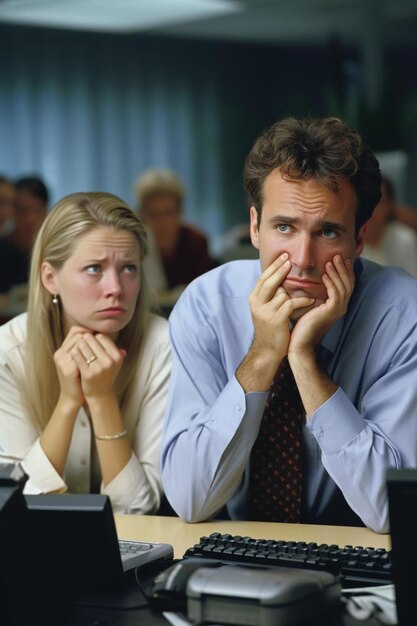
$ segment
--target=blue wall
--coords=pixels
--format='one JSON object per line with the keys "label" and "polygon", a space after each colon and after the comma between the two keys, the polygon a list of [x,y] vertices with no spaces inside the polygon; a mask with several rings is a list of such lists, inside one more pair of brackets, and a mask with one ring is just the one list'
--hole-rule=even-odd
{"label": "blue wall", "polygon": [[[357,51],[330,44],[322,47],[249,45],[156,38],[133,35],[108,35],[2,26],[0,35],[0,173],[15,177],[32,173],[42,175],[50,188],[53,201],[70,192],[81,190],[106,190],[117,194],[133,204],[133,183],[140,172],[149,167],[170,167],[180,174],[188,190],[186,217],[203,227],[210,235],[218,235],[232,224],[246,220],[246,208],[241,179],[244,158],[258,132],[283,115],[346,114],[345,104],[354,95],[359,103],[361,86],[348,68],[360,67],[360,56]],[[403,64],[403,54],[398,49],[391,59],[390,73]],[[410,76],[404,71],[404,81],[411,94],[416,85],[409,85]],[[356,106],[354,119],[361,124],[365,117]],[[413,64],[414,48],[406,50],[408,63]],[[369,131],[377,144],[380,134]]]}

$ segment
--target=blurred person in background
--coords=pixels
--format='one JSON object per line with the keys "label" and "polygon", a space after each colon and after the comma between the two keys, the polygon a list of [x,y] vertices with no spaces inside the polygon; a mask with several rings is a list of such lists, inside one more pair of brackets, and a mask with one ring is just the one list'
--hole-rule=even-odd
{"label": "blurred person in background", "polygon": [[31,249],[36,233],[47,215],[49,193],[46,186],[40,178],[34,177],[26,177],[15,181],[15,197],[14,226],[10,233],[0,240],[0,265],[2,269],[0,279],[0,293],[8,293],[12,287],[26,284],[28,280],[29,266]]}
{"label": "blurred person in background", "polygon": [[[258,259],[258,252],[253,246],[251,240],[249,220],[247,222],[235,224],[226,232],[222,238],[221,245],[221,250],[219,256],[220,263],[224,263],[235,260],[246,259]],[[250,215],[250,199],[247,197],[247,214]]]}
{"label": "blurred person in background", "polygon": [[383,177],[381,187],[381,199],[375,209],[371,218],[368,222],[367,228],[366,241],[362,255],[366,258],[382,265],[401,267],[413,275],[417,277],[417,236],[413,229],[396,220],[396,203],[393,185],[388,178]]}
{"label": "blurred person in background", "polygon": [[417,232],[417,211],[413,207],[403,203],[399,202],[395,199],[394,206],[394,216],[397,221],[407,226]]}
{"label": "blurred person in background", "polygon": [[0,237],[6,235],[10,232],[13,222],[15,203],[15,188],[12,182],[6,177],[0,175]]}
{"label": "blurred person in background", "polygon": [[148,228],[150,236],[150,252],[145,264],[150,281],[156,291],[159,304],[173,304],[185,286],[197,277],[214,267],[214,263],[209,254],[207,238],[200,230],[182,221],[182,211],[185,193],[184,187],[178,176],[169,170],[147,170],[138,179],[135,187],[140,216]]}
{"label": "blurred person in background", "polygon": [[110,497],[115,512],[144,514],[157,511],[162,493],[160,470],[160,441],[170,367],[170,350],[166,320],[149,313],[148,295],[142,262],[146,252],[146,234],[143,224],[122,200],[108,193],[74,193],[59,201],[44,222],[35,241],[31,263],[28,313],[21,314],[0,327],[0,453],[19,459],[29,478],[25,486],[25,493],[104,493]]}

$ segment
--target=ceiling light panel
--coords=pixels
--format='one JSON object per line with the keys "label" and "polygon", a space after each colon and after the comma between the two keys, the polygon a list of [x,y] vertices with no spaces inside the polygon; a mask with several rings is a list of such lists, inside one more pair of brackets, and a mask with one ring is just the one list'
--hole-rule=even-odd
{"label": "ceiling light panel", "polygon": [[0,22],[70,29],[103,31],[110,32],[134,32],[168,26],[178,25],[189,21],[231,14],[240,11],[240,2],[233,0],[3,0],[0,4]]}

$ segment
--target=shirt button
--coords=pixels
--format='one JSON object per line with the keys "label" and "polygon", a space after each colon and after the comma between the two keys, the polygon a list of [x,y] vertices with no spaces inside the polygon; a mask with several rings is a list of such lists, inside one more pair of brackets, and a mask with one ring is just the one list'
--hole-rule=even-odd
{"label": "shirt button", "polygon": [[236,409],[238,413],[242,412],[242,408],[239,404],[238,406],[237,404]]}
{"label": "shirt button", "polygon": [[82,420],[81,425],[84,429],[85,428],[87,427],[87,422],[83,421]]}
{"label": "shirt button", "polygon": [[87,464],[87,463],[86,459],[82,459],[81,461],[81,465],[84,466],[88,465]]}

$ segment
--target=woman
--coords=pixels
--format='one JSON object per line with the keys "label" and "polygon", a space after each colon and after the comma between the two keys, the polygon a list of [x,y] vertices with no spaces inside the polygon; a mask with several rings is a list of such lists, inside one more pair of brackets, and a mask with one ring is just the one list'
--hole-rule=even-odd
{"label": "woman", "polygon": [[101,492],[111,496],[114,512],[149,513],[158,510],[162,491],[160,473],[160,440],[170,367],[170,354],[166,320],[149,314],[147,289],[142,268],[147,245],[143,225],[123,201],[108,193],[76,193],[63,198],[49,214],[38,233],[32,255],[29,289],[28,312],[15,318],[0,328],[0,452],[19,458],[29,478],[25,488],[25,493],[78,492]]}

